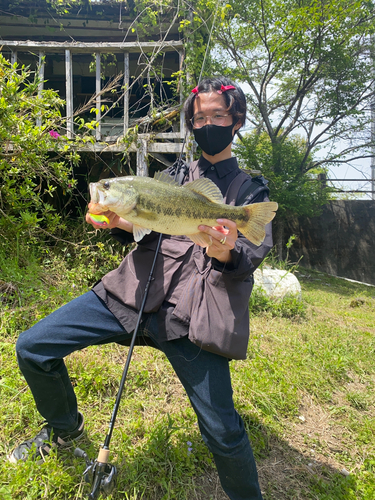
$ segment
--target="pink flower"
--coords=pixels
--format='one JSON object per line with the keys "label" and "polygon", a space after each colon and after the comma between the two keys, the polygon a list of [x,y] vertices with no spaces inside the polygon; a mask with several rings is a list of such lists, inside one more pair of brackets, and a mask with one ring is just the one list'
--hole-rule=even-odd
{"label": "pink flower", "polygon": [[58,132],[57,132],[53,130],[50,130],[49,133],[52,138],[56,139],[61,136],[60,135]]}

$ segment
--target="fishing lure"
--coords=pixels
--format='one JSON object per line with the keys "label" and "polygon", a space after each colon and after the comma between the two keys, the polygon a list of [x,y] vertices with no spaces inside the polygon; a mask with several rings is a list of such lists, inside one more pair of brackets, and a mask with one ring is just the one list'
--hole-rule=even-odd
{"label": "fishing lure", "polygon": [[88,213],[90,218],[96,225],[103,226],[109,225],[109,220],[106,216],[102,215]]}

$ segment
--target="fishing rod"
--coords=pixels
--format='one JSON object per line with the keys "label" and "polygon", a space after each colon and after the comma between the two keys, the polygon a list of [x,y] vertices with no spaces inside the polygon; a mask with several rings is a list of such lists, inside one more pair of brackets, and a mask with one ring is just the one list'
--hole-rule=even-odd
{"label": "fishing rod", "polygon": [[[74,449],[74,455],[86,461],[86,468],[83,473],[84,481],[92,485],[92,489],[87,500],[97,500],[101,494],[105,498],[115,489],[118,475],[117,469],[114,465],[109,463],[110,443],[123,391],[137,336],[148,294],[161,244],[163,234],[160,233],[155,251],[155,253],[148,278],[145,288],[141,305],[138,314],[136,325],[132,336],[126,361],[123,371],[107,434],[103,444],[99,451],[97,458],[93,462],[82,449],[78,448]],[[185,177],[188,168],[186,164],[182,159],[182,155],[184,150],[187,137],[186,132],[182,145],[180,155],[176,162],[175,181],[181,171]]]}
{"label": "fishing rod", "polygon": [[[150,284],[153,278],[153,274],[163,235],[160,233],[157,244],[154,257],[145,289],[135,328],[132,336],[126,361],[120,383],[107,434],[103,445],[100,449],[96,460],[93,462],[81,448],[75,448],[74,455],[85,460],[87,466],[83,474],[84,480],[93,486],[87,500],[97,500],[101,494],[105,498],[115,489],[118,475],[117,469],[114,465],[109,463],[109,457],[110,451],[109,447],[127,375],[139,328],[147,299]],[[188,131],[186,131],[182,145],[180,155],[176,162],[176,169],[174,179],[177,180],[179,172],[182,174],[179,179],[179,183],[182,184],[184,178],[187,174],[189,168],[182,158],[183,153],[187,139]],[[202,65],[198,81],[200,83],[209,48],[218,9],[216,8]],[[218,6],[219,0],[216,1]]]}
{"label": "fishing rod", "polygon": [[145,289],[135,328],[132,336],[126,361],[122,375],[119,388],[111,418],[107,435],[95,461],[90,460],[86,453],[79,448],[75,448],[74,455],[85,460],[87,466],[83,474],[84,480],[92,485],[92,490],[88,497],[89,500],[94,500],[98,499],[100,494],[105,497],[111,493],[116,486],[117,478],[117,470],[115,466],[109,463],[109,457],[110,451],[109,447],[125,383],[133,351],[137,335],[141,321],[147,298],[150,284],[152,280],[155,266],[162,239],[162,235],[160,233],[151,268]]}

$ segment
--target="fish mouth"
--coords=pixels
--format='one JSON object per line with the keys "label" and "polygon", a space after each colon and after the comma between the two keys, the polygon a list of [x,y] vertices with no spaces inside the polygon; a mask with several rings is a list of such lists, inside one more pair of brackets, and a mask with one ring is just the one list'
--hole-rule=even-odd
{"label": "fish mouth", "polygon": [[99,186],[98,187],[98,183],[90,183],[89,188],[90,193],[91,203],[97,204],[102,202],[103,200],[104,202],[104,198]]}

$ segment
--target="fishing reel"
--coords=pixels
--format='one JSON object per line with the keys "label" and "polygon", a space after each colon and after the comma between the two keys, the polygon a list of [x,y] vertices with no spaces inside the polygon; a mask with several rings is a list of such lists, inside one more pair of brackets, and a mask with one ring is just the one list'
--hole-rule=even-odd
{"label": "fishing reel", "polygon": [[117,470],[115,466],[107,463],[108,454],[109,450],[100,449],[98,459],[93,462],[81,448],[75,448],[74,455],[85,460],[87,466],[83,474],[84,481],[92,485],[92,490],[88,497],[88,500],[97,500],[101,494],[104,499],[105,498],[112,493],[116,486],[117,478]]}

